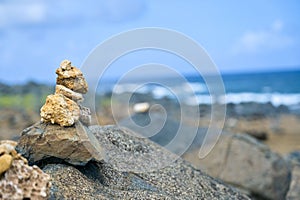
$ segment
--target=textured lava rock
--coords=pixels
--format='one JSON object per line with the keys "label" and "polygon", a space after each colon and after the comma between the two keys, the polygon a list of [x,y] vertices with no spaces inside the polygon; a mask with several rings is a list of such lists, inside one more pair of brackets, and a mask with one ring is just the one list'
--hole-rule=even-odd
{"label": "textured lava rock", "polygon": [[28,166],[27,160],[17,153],[14,148],[17,143],[13,141],[6,141],[0,141],[0,168],[2,173],[0,175],[0,199],[6,200],[17,199],[46,199],[49,197],[50,185],[50,176],[44,173],[36,166]]}
{"label": "textured lava rock", "polygon": [[[43,170],[52,176],[52,185],[50,199],[217,199],[250,199],[229,186],[227,186],[196,169],[186,162],[147,139],[138,137],[130,131],[113,126],[107,126],[103,127],[97,126],[93,126],[89,129],[95,136],[97,140],[106,150],[106,159],[100,162],[92,161],[84,166],[72,166],[65,164],[55,164],[51,163],[43,165]],[[166,164],[160,167],[161,162]],[[176,160],[172,159],[179,158]]]}
{"label": "textured lava rock", "polygon": [[6,200],[17,199],[48,199],[51,184],[50,183],[50,176],[42,171],[36,166],[30,167],[24,159],[19,158],[13,160],[11,166],[0,179],[0,199]]}

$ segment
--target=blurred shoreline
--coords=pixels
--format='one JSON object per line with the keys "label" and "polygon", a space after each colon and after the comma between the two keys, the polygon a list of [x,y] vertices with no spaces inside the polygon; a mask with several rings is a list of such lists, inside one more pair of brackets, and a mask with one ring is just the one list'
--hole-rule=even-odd
{"label": "blurred shoreline", "polygon": [[[101,125],[114,124],[118,121],[126,125],[129,112],[136,123],[143,123],[150,119],[148,112],[138,114],[131,111],[134,104],[147,102],[151,108],[154,105],[161,105],[165,110],[170,123],[153,139],[159,142],[166,137],[159,138],[160,136],[170,134],[169,132],[174,131],[181,119],[186,127],[193,127],[206,128],[210,125],[211,117],[211,102],[207,101],[207,96],[211,99],[205,88],[198,78],[190,78],[190,85],[185,83],[176,83],[172,89],[184,101],[180,102],[170,91],[164,89],[161,85],[147,85],[132,93],[132,89],[136,88],[138,83],[127,83],[122,85],[118,85],[114,90],[114,98],[112,102],[112,89],[110,85],[101,85],[107,88],[101,91],[100,87],[96,100],[97,121],[93,122]],[[295,85],[293,90],[288,89],[287,92],[275,93],[278,97],[270,98],[270,90],[259,94],[261,98],[249,95],[259,89],[253,88],[236,94],[240,94],[226,104],[226,115],[224,127],[220,127],[224,131],[239,134],[248,134],[261,140],[275,151],[281,154],[285,154],[300,149],[300,124],[300,92],[298,95],[299,86]],[[12,85],[0,84],[0,139],[17,139],[22,130],[40,120],[39,113],[39,109],[45,101],[47,95],[53,93],[54,87],[49,85],[29,82],[23,85]],[[244,87],[244,90],[246,86],[242,84],[245,80],[238,84],[237,79],[246,78],[237,76],[233,78],[225,77],[226,92],[229,91],[228,96],[232,95],[238,86]],[[265,81],[273,86],[273,90],[286,87],[283,83],[277,83],[280,76],[276,73],[269,76],[274,77],[274,80]],[[152,109],[158,121],[164,113],[159,109]],[[188,101],[192,95],[196,96],[196,100],[193,104]],[[292,77],[298,77],[300,73],[296,74],[286,73],[285,76]],[[118,111],[112,117],[112,105]],[[185,87],[190,87],[192,94],[188,93]],[[214,121],[215,125],[222,125],[221,121]],[[198,108],[200,115],[193,115]],[[130,102],[125,101],[130,95]],[[247,87],[252,87],[250,82]],[[264,77],[255,78],[258,80]],[[231,88],[227,86],[231,84]],[[250,79],[253,78],[251,74]],[[213,104],[217,106],[220,104]],[[263,88],[267,87],[259,86]]]}

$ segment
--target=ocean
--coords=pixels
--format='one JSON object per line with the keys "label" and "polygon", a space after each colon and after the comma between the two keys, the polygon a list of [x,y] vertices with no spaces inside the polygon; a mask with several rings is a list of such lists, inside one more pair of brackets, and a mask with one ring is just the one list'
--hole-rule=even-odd
{"label": "ocean", "polygon": [[[173,98],[181,98],[187,105],[208,104],[215,103],[216,100],[220,103],[232,103],[236,104],[249,102],[264,103],[270,103],[276,106],[284,105],[289,107],[292,109],[299,109],[300,105],[300,70],[294,70],[296,71],[265,72],[257,73],[223,74],[222,77],[226,94],[216,99],[211,96],[208,91],[206,85],[201,76],[189,75],[185,75],[187,82],[177,81],[169,77],[166,85],[170,86],[169,82],[172,82],[172,87],[166,87],[159,81],[147,84],[143,84],[140,82],[129,82],[113,86],[113,92],[117,94],[126,92],[151,93],[153,97],[158,99],[166,97]],[[112,90],[112,84],[111,87],[106,87],[105,92],[108,90]],[[193,93],[191,91],[187,88],[192,88]],[[97,91],[104,91],[103,88]]]}

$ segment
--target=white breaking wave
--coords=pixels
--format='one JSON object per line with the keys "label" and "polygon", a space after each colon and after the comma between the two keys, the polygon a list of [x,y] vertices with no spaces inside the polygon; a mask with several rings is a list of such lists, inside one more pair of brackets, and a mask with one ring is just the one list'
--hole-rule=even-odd
{"label": "white breaking wave", "polygon": [[271,103],[275,106],[285,105],[288,106],[296,105],[300,103],[300,94],[291,94],[273,93],[230,93],[226,95],[225,99],[225,103],[233,103],[238,104],[244,102],[249,102],[266,103],[270,102]]}
{"label": "white breaking wave", "polygon": [[164,87],[159,85],[144,85],[134,84],[126,84],[116,85],[113,90],[114,93],[119,94],[127,92],[133,93],[134,92],[145,94],[150,92],[154,98],[159,99],[165,97],[174,98],[178,98],[183,99],[184,103],[190,105],[210,104],[215,103],[227,104],[230,103],[236,104],[253,102],[260,103],[270,103],[275,106],[285,105],[290,106],[300,105],[300,94],[298,93],[291,94],[277,93],[253,93],[249,92],[233,93],[229,93],[224,96],[215,96],[207,94],[207,89],[205,84],[197,83],[187,83],[176,85],[171,88]]}
{"label": "white breaking wave", "polygon": [[208,95],[201,95],[191,96],[187,99],[186,103],[190,105],[208,104],[217,103],[225,104],[232,103],[234,104],[247,103],[253,102],[258,103],[270,103],[275,106],[285,105],[286,106],[292,106],[300,104],[300,94],[293,94],[271,93],[229,93],[224,96],[215,97]]}

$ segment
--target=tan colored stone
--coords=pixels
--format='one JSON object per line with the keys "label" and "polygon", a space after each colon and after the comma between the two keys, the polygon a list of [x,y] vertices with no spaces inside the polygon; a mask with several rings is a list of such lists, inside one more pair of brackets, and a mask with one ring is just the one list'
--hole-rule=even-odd
{"label": "tan colored stone", "polygon": [[3,154],[5,155],[1,155],[0,158],[0,176],[10,168],[13,160],[13,157],[12,156],[8,154]]}
{"label": "tan colored stone", "polygon": [[58,85],[62,85],[76,92],[82,93],[83,94],[87,93],[88,89],[88,86],[86,81],[82,73],[79,69],[74,66],[71,66],[71,62],[67,60],[64,60],[61,64],[59,68],[56,70],[56,74],[58,75],[56,82]]}
{"label": "tan colored stone", "polygon": [[71,70],[72,69],[71,62],[72,61],[67,60],[63,60],[60,65],[60,67],[64,70]]}
{"label": "tan colored stone", "polygon": [[61,126],[71,126],[76,122],[79,120],[80,113],[80,109],[78,105],[72,100],[66,97],[61,94],[57,94],[53,95],[50,95],[47,97],[45,105],[41,108],[41,114],[40,112],[42,122],[51,122],[52,124],[56,123],[60,125]]}
{"label": "tan colored stone", "polygon": [[0,176],[10,168],[12,163],[13,159],[18,157],[19,156],[15,150],[15,147],[17,143],[13,141],[7,140],[2,140],[4,141],[0,141]]}
{"label": "tan colored stone", "polygon": [[29,161],[33,163],[51,157],[58,158],[75,165],[84,165],[88,162],[93,159],[99,161],[104,158],[103,150],[91,132],[84,126],[79,122],[74,125],[76,126],[68,127],[62,127],[58,125],[54,124],[54,125],[47,123],[38,123],[33,126],[28,128],[24,130],[18,144],[17,149],[20,153],[26,157]]}
{"label": "tan colored stone", "polygon": [[55,95],[56,94],[61,94],[68,98],[69,98],[77,102],[78,101],[83,101],[83,95],[79,93],[73,91],[69,89],[62,85],[56,85]]}

